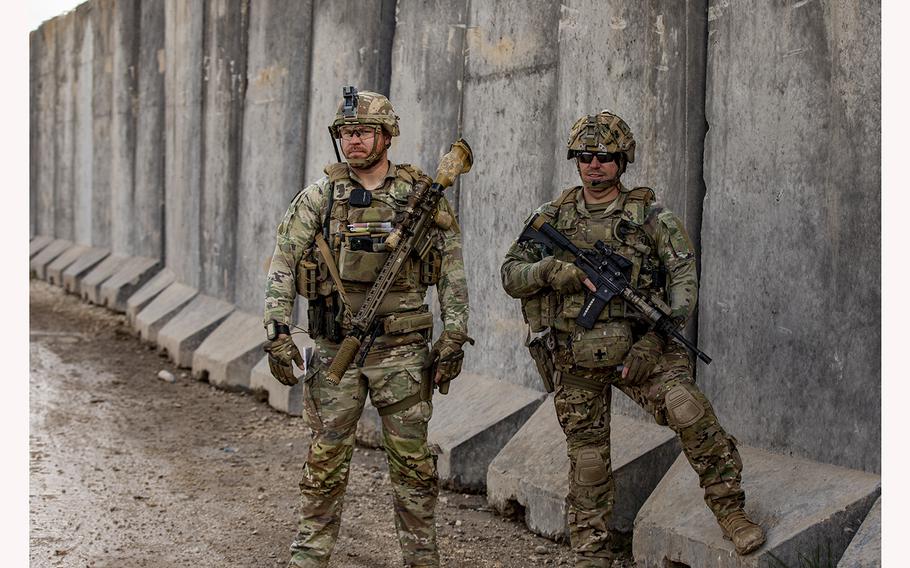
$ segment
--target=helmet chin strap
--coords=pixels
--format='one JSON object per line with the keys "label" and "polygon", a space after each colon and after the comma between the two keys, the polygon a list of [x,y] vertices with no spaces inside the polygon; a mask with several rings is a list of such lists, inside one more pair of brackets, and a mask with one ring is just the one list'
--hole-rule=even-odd
{"label": "helmet chin strap", "polygon": [[375,164],[382,155],[382,151],[379,147],[379,137],[374,135],[372,148],[369,154],[364,158],[351,158],[346,155],[344,155],[349,165],[356,168],[367,168]]}

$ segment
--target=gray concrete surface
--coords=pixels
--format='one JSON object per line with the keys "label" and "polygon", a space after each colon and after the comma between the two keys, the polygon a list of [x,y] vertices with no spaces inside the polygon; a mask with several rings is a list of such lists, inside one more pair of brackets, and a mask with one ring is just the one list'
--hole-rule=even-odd
{"label": "gray concrete surface", "polygon": [[193,361],[193,354],[209,334],[228,317],[235,307],[225,301],[201,294],[198,294],[159,330],[157,340],[160,349],[164,352],[180,367],[191,368]]}
{"label": "gray concrete surface", "polygon": [[158,259],[143,257],[130,257],[115,274],[102,283],[99,289],[101,304],[121,313],[126,312],[128,298],[140,289],[143,285],[154,277],[157,272],[161,270],[161,263]]}
{"label": "gray concrete surface", "polygon": [[55,240],[53,237],[44,235],[39,235],[31,238],[29,245],[29,253],[30,259],[34,257]]}
{"label": "gray concrete surface", "polygon": [[55,137],[56,125],[55,118],[57,90],[55,65],[57,34],[59,20],[55,18],[44,22],[39,28],[36,44],[36,69],[37,81],[35,89],[38,129],[36,133],[38,153],[37,157],[39,165],[36,182],[36,219],[35,234],[50,236],[56,235],[54,226],[55,210],[55,200],[54,189],[56,168]]}
{"label": "gray concrete surface", "polygon": [[[304,384],[302,380],[306,373],[306,369],[300,369],[294,366],[294,372],[300,381],[294,386],[285,386],[272,377],[269,368],[267,356],[263,356],[252,369],[250,376],[250,390],[255,391],[262,391],[267,393],[268,403],[272,408],[294,416],[301,416],[303,412],[303,398]],[[295,341],[305,362],[305,368],[308,361],[312,360],[314,344],[307,336],[295,336]]]}
{"label": "gray concrete surface", "polygon": [[145,284],[128,298],[126,302],[126,313],[130,324],[135,326],[135,321],[137,314],[141,311],[162,292],[169,286],[176,281],[176,277],[171,270],[164,268],[159,271]]}
{"label": "gray concrete surface", "polygon": [[56,237],[72,241],[74,237],[74,181],[73,177],[74,159],[74,95],[73,91],[74,59],[75,28],[76,12],[70,11],[58,19],[55,61],[55,83],[56,89],[54,131],[54,209],[54,233]]}
{"label": "gray concrete surface", "polygon": [[882,564],[881,543],[882,534],[881,527],[881,497],[879,497],[863,521],[837,565],[837,568],[880,568]]}
{"label": "gray concrete surface", "polygon": [[234,262],[237,213],[237,185],[240,168],[240,142],[246,73],[246,47],[249,4],[247,0],[207,0],[203,45],[202,188],[199,219],[200,239],[199,289],[201,293],[233,302],[234,288]]}
{"label": "gray concrete surface", "polygon": [[73,184],[73,207],[74,241],[80,244],[91,245],[93,241],[93,229],[96,222],[92,203],[93,181],[92,183],[94,146],[93,141],[93,81],[94,35],[92,24],[92,2],[84,2],[75,9],[74,65],[73,86],[73,166],[72,170]]}
{"label": "gray concrete surface", "polygon": [[200,212],[202,148],[201,129],[202,125],[203,13],[201,2],[185,2],[178,0],[165,0],[165,146],[167,159],[165,163],[165,254],[166,266],[175,272],[179,281],[197,289],[200,282],[199,268],[200,258]]}
{"label": "gray concrete surface", "polygon": [[[448,1],[438,0],[427,2],[411,0],[399,0],[397,9],[395,33],[391,53],[391,77],[390,98],[400,119],[401,136],[395,141],[390,155],[394,161],[414,163],[432,176],[439,161],[459,135],[464,67],[464,55],[467,12],[467,0]],[[449,200],[457,205],[457,199],[450,196]]]}
{"label": "gray concrete surface", "polygon": [[40,153],[39,129],[40,121],[40,113],[38,103],[39,59],[42,55],[40,49],[39,30],[31,30],[29,34],[29,169],[29,238],[32,239],[37,233],[37,220],[38,212],[37,205]]}
{"label": "gray concrete surface", "polygon": [[83,299],[95,304],[101,304],[100,286],[103,282],[115,274],[128,262],[129,257],[116,254],[108,255],[87,274],[83,277],[79,283],[79,291],[80,295]]}
{"label": "gray concrete surface", "polygon": [[[312,53],[325,55],[312,58],[311,67],[305,161],[305,179],[310,182],[322,177],[325,166],[336,161],[327,128],[331,123],[340,102],[343,86],[354,85],[360,90],[368,90],[388,94],[390,77],[390,53],[395,27],[394,23],[396,2],[392,0],[382,0],[366,3],[355,0],[313,0],[313,19]],[[352,46],[354,49],[339,49],[339,46]]]}
{"label": "gray concrete surface", "polygon": [[247,84],[244,102],[240,175],[237,201],[236,262],[232,275],[235,303],[240,309],[256,314],[262,313],[264,283],[275,242],[275,231],[292,198],[304,185],[304,147],[309,86],[312,4],[309,0],[264,0],[250,4],[247,58]]}
{"label": "gray concrete surface", "polygon": [[135,239],[133,243],[133,255],[164,259],[164,178],[165,156],[164,109],[165,105],[164,78],[166,63],[164,50],[165,32],[165,3],[159,2],[139,2],[136,68],[137,77],[136,88],[135,145],[133,197],[134,207],[131,217]]}
{"label": "gray concrete surface", "polygon": [[485,491],[488,466],[501,449],[524,424],[545,398],[543,393],[487,377],[465,374],[451,383],[450,390],[446,396],[435,392],[433,399],[434,409],[428,432],[428,440],[440,448],[437,465],[440,478],[444,483],[460,490]]}
{"label": "gray concrete surface", "polygon": [[881,342],[880,239],[880,7],[837,2],[830,5],[815,3],[789,5],[716,3],[709,23],[707,116],[710,127],[705,143],[706,195],[702,239],[704,248],[699,333],[700,344],[715,360],[700,370],[699,379],[725,426],[746,444],[871,472],[880,471]]}
{"label": "gray concrete surface", "polygon": [[205,339],[192,355],[192,375],[199,380],[205,379],[211,384],[223,389],[249,389],[251,370],[262,359],[265,335],[260,316],[238,311],[234,311],[215,329]]}
{"label": "gray concrete surface", "polygon": [[63,271],[69,266],[75,262],[89,250],[89,247],[81,245],[73,245],[47,265],[45,271],[45,278],[49,284],[63,287]]}
{"label": "gray concrete surface", "polygon": [[92,53],[91,120],[92,137],[91,198],[91,215],[92,219],[91,242],[93,246],[113,249],[111,233],[112,197],[112,173],[111,166],[113,151],[111,126],[113,103],[113,51],[112,36],[114,0],[92,0],[90,19]]}
{"label": "gray concrete surface", "polygon": [[140,337],[144,340],[154,343],[158,343],[158,331],[163,327],[185,306],[198,295],[197,290],[179,282],[176,282],[168,286],[141,310],[137,313],[133,321],[134,328],[139,332]]}
{"label": "gray concrete surface", "polygon": [[110,251],[106,249],[95,247],[90,248],[74,262],[64,269],[62,274],[63,286],[69,293],[81,294],[81,281],[86,276],[110,255]]}
{"label": "gray concrete surface", "polygon": [[[567,535],[565,500],[568,490],[569,463],[565,438],[557,418],[551,394],[491,463],[487,475],[487,499],[493,507],[502,512],[513,512],[518,504],[524,511],[524,521],[531,531],[552,539],[564,539]],[[680,446],[674,434],[669,428],[644,423],[614,412],[611,421],[611,462],[616,489],[614,511],[609,527],[624,532],[631,531],[636,514],[680,452]]]}
{"label": "gray concrete surface", "polygon": [[710,566],[720,568],[744,567],[763,568],[772,562],[772,554],[788,566],[798,566],[800,554],[812,560],[819,554],[824,559],[828,551],[835,561],[840,557],[880,494],[881,478],[877,475],[797,458],[786,457],[745,446],[739,446],[744,466],[743,485],[747,497],[746,512],[766,530],[767,543],[747,557],[737,556],[731,542],[723,538],[720,528],[704,503],[697,477],[683,455],[678,458],[641,509],[635,521],[633,552],[637,567],[646,568],[666,566],[665,560],[681,563],[673,566]]}
{"label": "gray concrete surface", "polygon": [[110,162],[111,224],[111,247],[114,254],[138,256],[138,244],[144,237],[134,220],[138,208],[134,184],[136,144],[137,84],[137,59],[139,32],[139,0],[118,0],[112,6],[109,38],[111,50],[110,66],[111,80],[111,106],[109,139],[110,151],[107,157]]}
{"label": "gray concrete surface", "polygon": [[471,310],[470,333],[480,345],[496,345],[497,349],[476,349],[465,360],[465,370],[537,389],[539,380],[523,343],[526,331],[518,301],[508,298],[502,290],[499,271],[505,252],[522,227],[522,223],[536,205],[550,199],[554,149],[563,137],[555,135],[559,3],[531,2],[518,11],[506,3],[472,2],[467,19],[467,58],[465,64],[463,120],[462,130],[475,155],[473,170],[460,178],[459,207]]}
{"label": "gray concrete surface", "polygon": [[71,241],[63,239],[56,239],[44,248],[30,260],[30,273],[41,279],[46,279],[46,269],[49,264],[73,246]]}

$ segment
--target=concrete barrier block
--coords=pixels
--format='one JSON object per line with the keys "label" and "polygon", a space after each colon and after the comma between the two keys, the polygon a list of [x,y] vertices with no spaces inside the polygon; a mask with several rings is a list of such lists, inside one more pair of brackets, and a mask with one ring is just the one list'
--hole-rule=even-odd
{"label": "concrete barrier block", "polygon": [[[490,465],[487,476],[487,497],[492,506],[503,512],[514,508],[517,502],[524,510],[526,524],[531,531],[551,539],[563,539],[567,534],[565,500],[568,490],[569,463],[565,438],[557,418],[553,401],[550,395],[522,428],[505,446]],[[611,418],[611,462],[616,488],[616,500],[609,528],[625,532],[631,531],[636,514],[680,452],[680,447],[674,432],[668,428],[614,413]]]}
{"label": "concrete barrier block", "polygon": [[429,441],[438,445],[441,452],[438,459],[439,478],[450,486],[463,490],[482,491],[486,488],[487,469],[492,460],[535,411],[545,397],[544,393],[488,377],[466,374],[451,384],[450,392],[446,395],[436,394],[433,399],[434,406],[433,415],[429,425]]}
{"label": "concrete barrier block", "polygon": [[195,351],[192,358],[192,374],[197,380],[207,379],[209,383],[227,389],[248,389],[250,385],[250,376],[252,368],[261,360],[263,352],[262,348],[266,338],[261,318],[241,311],[234,311],[209,335]]}
{"label": "concrete barrier block", "polygon": [[108,256],[86,275],[80,283],[80,294],[83,299],[92,303],[97,304],[101,304],[100,290],[101,284],[120,270],[129,259],[128,256],[116,254]]}
{"label": "concrete barrier block", "polygon": [[[307,371],[294,368],[295,375],[300,380],[295,386],[285,386],[273,378],[269,370],[267,357],[263,356],[251,371],[250,380],[250,389],[265,391],[268,395],[268,404],[275,409],[294,416],[303,416],[303,396],[304,386],[302,379]],[[314,348],[312,340],[305,336],[302,338],[294,337],[306,364],[313,360],[314,354]]]}
{"label": "concrete barrier block", "polygon": [[194,298],[178,313],[159,330],[157,337],[157,343],[179,367],[191,368],[193,360],[193,354],[209,334],[234,311],[234,306],[227,302],[200,293]]}
{"label": "concrete barrier block", "polygon": [[135,319],[138,313],[143,309],[156,297],[169,286],[176,281],[176,276],[170,269],[164,268],[154,275],[150,280],[127,299],[126,304],[126,311],[129,323],[135,327]]}
{"label": "concrete barrier block", "polygon": [[141,338],[157,344],[158,333],[176,314],[199,293],[196,289],[181,283],[173,283],[165,289],[137,313],[133,322],[134,328],[138,330]]}
{"label": "concrete barrier block", "polygon": [[45,273],[46,279],[50,284],[63,287],[63,281],[62,276],[63,270],[72,264],[91,248],[83,245],[74,245],[47,265]]}
{"label": "concrete barrier block", "polygon": [[879,497],[869,512],[838,563],[836,568],[880,568],[882,564],[881,551],[881,497]]}
{"label": "concrete barrier block", "polygon": [[62,273],[63,285],[66,291],[77,294],[81,293],[81,280],[92,271],[111,254],[108,249],[94,247],[89,249],[74,262],[64,269]]}
{"label": "concrete barrier block", "polygon": [[30,274],[42,279],[46,279],[46,269],[49,264],[73,246],[73,242],[63,239],[57,239],[52,242],[41,250],[34,258],[30,259]]}
{"label": "concrete barrier block", "polygon": [[52,242],[54,241],[53,237],[39,235],[34,237],[30,241],[30,252],[29,257],[32,258],[40,252]]}
{"label": "concrete barrier block", "polygon": [[99,294],[102,305],[121,313],[125,312],[127,307],[126,303],[128,298],[138,291],[141,287],[158,273],[162,267],[161,262],[157,259],[145,257],[130,257],[118,271],[100,285]]}
{"label": "concrete barrier block", "polygon": [[775,558],[787,566],[800,566],[800,557],[813,558],[818,554],[829,554],[834,560],[841,556],[880,493],[881,479],[879,475],[772,453],[741,445],[739,449],[744,465],[743,486],[747,496],[746,512],[766,530],[767,542],[754,553],[744,557],[737,555],[731,542],[724,539],[714,517],[705,505],[697,477],[684,456],[678,458],[642,508],[636,518],[633,540],[633,555],[637,566],[644,568],[674,566],[733,568],[757,568],[775,564]]}

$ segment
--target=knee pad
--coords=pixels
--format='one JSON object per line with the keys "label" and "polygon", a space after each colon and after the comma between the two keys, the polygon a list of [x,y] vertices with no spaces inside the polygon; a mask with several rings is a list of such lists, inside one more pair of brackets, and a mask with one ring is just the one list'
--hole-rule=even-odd
{"label": "knee pad", "polygon": [[678,428],[684,428],[693,425],[705,415],[705,409],[695,396],[682,384],[678,384],[670,389],[667,393],[665,399],[665,405],[669,424]]}
{"label": "knee pad", "polygon": [[588,446],[579,449],[576,457],[575,478],[576,484],[580,486],[593,486],[601,484],[607,481],[608,477],[607,465],[602,456],[599,448],[592,446]]}

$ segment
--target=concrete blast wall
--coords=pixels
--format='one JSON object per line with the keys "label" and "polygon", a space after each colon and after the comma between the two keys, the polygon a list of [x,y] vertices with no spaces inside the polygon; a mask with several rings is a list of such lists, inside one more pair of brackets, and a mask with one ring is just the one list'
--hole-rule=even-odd
{"label": "concrete blast wall", "polygon": [[[31,233],[161,259],[179,282],[258,316],[275,230],[291,198],[335,159],[326,127],[332,122],[344,84],[390,94],[401,120],[402,135],[393,146],[393,158],[432,171],[451,142],[462,133],[475,150],[475,165],[449,194],[460,215],[470,296],[470,333],[477,341],[465,361],[465,375],[482,375],[538,389],[539,380],[523,343],[525,331],[518,304],[501,290],[499,269],[505,252],[532,210],[578,180],[572,163],[564,159],[568,129],[578,116],[608,107],[628,121],[637,141],[636,156],[623,181],[655,188],[659,200],[681,216],[701,252],[700,314],[689,330],[715,363],[697,366],[698,379],[727,429],[746,445],[871,472],[880,471],[880,9],[845,1],[781,3],[691,0],[673,3],[572,0],[549,2],[290,0],[92,0],[68,15],[47,22],[31,34]],[[618,411],[643,418],[631,402],[616,396]]]}
{"label": "concrete blast wall", "polygon": [[703,272],[699,340],[716,362],[702,369],[699,378],[725,424],[745,443],[871,472],[880,472],[880,6],[838,1],[779,6],[767,3],[711,4],[709,24],[707,118],[710,126],[705,147],[706,195],[702,238]]}
{"label": "concrete blast wall", "polygon": [[305,128],[308,106],[312,5],[310,1],[286,0],[255,1],[250,5],[246,89],[243,116],[241,159],[237,211],[236,263],[234,268],[235,302],[241,309],[257,315],[262,311],[264,283],[275,242],[275,230],[291,199],[304,185]]}

